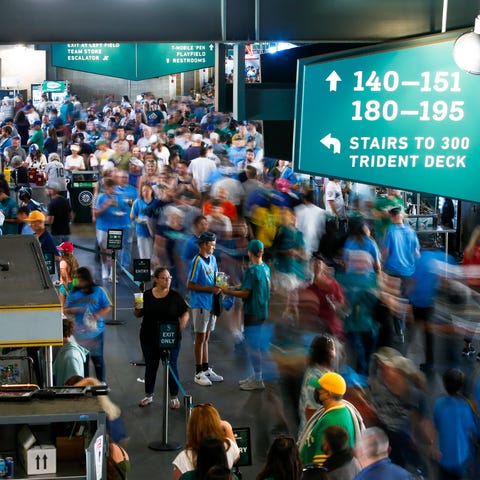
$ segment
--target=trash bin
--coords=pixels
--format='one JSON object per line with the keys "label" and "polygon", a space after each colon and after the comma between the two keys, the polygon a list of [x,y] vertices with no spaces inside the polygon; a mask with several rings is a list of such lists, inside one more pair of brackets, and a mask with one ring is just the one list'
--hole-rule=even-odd
{"label": "trash bin", "polygon": [[70,195],[72,207],[74,214],[74,223],[92,223],[92,205],[94,193],[94,187],[97,180],[97,172],[91,171],[73,171],[72,173],[70,185]]}

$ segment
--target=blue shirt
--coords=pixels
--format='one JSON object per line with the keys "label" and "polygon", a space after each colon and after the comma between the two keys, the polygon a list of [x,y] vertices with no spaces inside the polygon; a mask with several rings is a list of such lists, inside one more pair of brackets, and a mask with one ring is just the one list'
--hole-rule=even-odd
{"label": "blue shirt", "polygon": [[281,173],[280,178],[283,178],[288,180],[291,184],[295,184],[297,183],[297,179],[296,176],[291,167],[286,167],[284,171]]}
{"label": "blue shirt", "polygon": [[236,166],[240,163],[245,160],[246,152],[246,148],[244,147],[240,147],[232,146],[229,151],[228,153],[230,162],[234,165]]}
{"label": "blue shirt", "polygon": [[[97,215],[96,224],[96,229],[103,231],[108,231],[108,229],[120,228],[124,228],[130,220],[128,215],[129,209],[122,199],[119,195],[115,195],[111,196],[117,201],[117,206],[110,206],[100,214]],[[98,196],[96,208],[98,209],[102,209],[105,202],[109,201],[111,197],[105,193]]]}
{"label": "blue shirt", "polygon": [[[413,277],[416,281],[413,290],[410,295],[410,302],[413,306],[423,308],[433,307],[438,289],[442,265],[445,265],[445,253],[438,250],[421,250],[420,258],[418,259]],[[449,264],[455,264],[454,259],[449,255],[447,260]]]}
{"label": "blue shirt", "polygon": [[456,470],[461,468],[467,460],[472,459],[474,455],[474,446],[471,439],[478,438],[478,430],[472,409],[465,398],[457,396],[445,396],[438,399],[434,404],[434,410],[433,414],[434,422],[438,435],[438,443],[441,456],[439,461],[440,465],[448,470]]}
{"label": "blue shirt", "polygon": [[104,308],[111,306],[110,299],[102,287],[94,286],[92,293],[85,293],[78,289],[74,289],[67,297],[65,308],[80,307],[83,311],[75,314],[75,329],[74,333],[76,340],[80,341],[94,338],[102,334],[104,330],[105,322],[105,318],[100,318],[95,322],[91,320],[91,315],[95,314]]}
{"label": "blue shirt", "polygon": [[194,235],[193,236],[189,238],[185,244],[184,250],[182,258],[184,262],[189,262],[189,264],[198,253],[199,249],[197,241],[198,237]]}
{"label": "blue shirt", "polygon": [[142,216],[146,220],[145,223],[136,223],[136,231],[137,237],[144,238],[151,238],[152,236],[148,227],[146,221],[154,217],[154,212],[152,207],[154,207],[155,200],[153,200],[149,203],[145,202],[142,198],[137,198],[134,203],[132,207],[132,214],[138,221],[138,219],[142,220]]}
{"label": "blue shirt", "polygon": [[25,223],[21,224],[19,224],[21,229],[20,232],[23,235],[34,235],[35,233],[32,229],[30,225],[31,224]]}
{"label": "blue shirt", "polygon": [[58,251],[54,240],[50,233],[46,230],[38,237],[41,247],[42,253],[47,254],[51,254],[55,256],[60,256]]}
{"label": "blue shirt", "polygon": [[128,184],[129,185],[123,186],[117,186],[115,190],[116,193],[120,196],[124,202],[131,201],[133,202],[138,196],[138,192],[137,189],[133,186]]}
{"label": "blue shirt", "polygon": [[65,123],[69,123],[72,119],[71,117],[73,116],[74,112],[74,108],[73,103],[69,102],[67,103],[63,103],[60,108],[60,116],[61,120]]}
{"label": "blue shirt", "polygon": [[[215,276],[218,270],[216,259],[212,254],[207,259],[199,254],[192,260],[190,267],[188,277],[188,281],[202,286],[215,286]],[[212,310],[213,306],[213,293],[207,292],[199,292],[190,290],[190,304],[191,308],[199,308],[208,310]]]}
{"label": "blue shirt", "polygon": [[364,469],[354,477],[354,480],[414,480],[412,475],[409,472],[397,465],[392,463],[389,458],[385,458],[370,465]]}
{"label": "blue shirt", "polygon": [[415,271],[415,267],[420,247],[416,232],[410,227],[403,224],[392,224],[387,231],[385,242],[385,248],[388,252],[385,262],[385,269],[387,273],[404,277],[409,277],[413,275]]}
{"label": "blue shirt", "polygon": [[[344,246],[344,261],[347,265],[346,273],[362,273],[366,274],[370,273],[374,273],[374,267],[380,260],[380,253],[376,244],[371,238],[364,236],[363,239],[363,244],[352,238],[347,239]],[[360,253],[364,252],[365,256],[360,256]]]}

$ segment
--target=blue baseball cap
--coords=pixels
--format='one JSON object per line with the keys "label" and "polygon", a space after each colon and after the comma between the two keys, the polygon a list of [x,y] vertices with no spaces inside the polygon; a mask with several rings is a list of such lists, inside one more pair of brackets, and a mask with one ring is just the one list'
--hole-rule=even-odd
{"label": "blue baseball cap", "polygon": [[216,240],[216,235],[212,232],[208,231],[206,232],[202,232],[195,243],[199,244],[211,242],[215,242]]}

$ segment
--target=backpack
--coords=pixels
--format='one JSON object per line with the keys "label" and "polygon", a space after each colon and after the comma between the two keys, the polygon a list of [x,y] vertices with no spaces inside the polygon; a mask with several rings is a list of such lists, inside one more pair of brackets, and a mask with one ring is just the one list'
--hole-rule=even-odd
{"label": "backpack", "polygon": [[129,457],[126,451],[119,445],[110,440],[109,445],[109,453],[107,461],[107,480],[127,480],[129,472],[131,467]]}

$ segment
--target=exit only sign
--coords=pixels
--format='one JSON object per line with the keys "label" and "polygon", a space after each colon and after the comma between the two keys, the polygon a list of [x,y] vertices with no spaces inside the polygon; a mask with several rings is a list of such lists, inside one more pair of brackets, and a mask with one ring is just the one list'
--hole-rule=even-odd
{"label": "exit only sign", "polygon": [[387,44],[325,56],[300,60],[298,68],[294,154],[295,171],[441,195],[476,202],[480,201],[480,78],[461,71],[453,61],[452,48],[459,31],[455,33]]}

